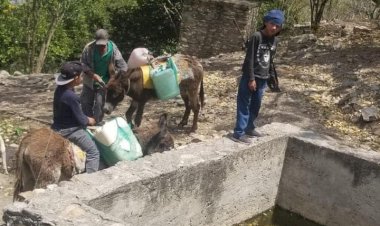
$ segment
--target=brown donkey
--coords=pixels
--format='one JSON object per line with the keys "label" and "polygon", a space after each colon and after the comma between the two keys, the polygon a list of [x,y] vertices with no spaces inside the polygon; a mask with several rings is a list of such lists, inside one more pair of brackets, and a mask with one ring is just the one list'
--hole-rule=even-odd
{"label": "brown donkey", "polygon": [[[13,199],[18,200],[19,193],[32,190],[36,188],[44,188],[50,184],[55,184],[61,181],[70,180],[78,171],[76,167],[76,161],[71,143],[60,135],[47,127],[44,127],[39,129],[30,131],[22,140],[20,144],[19,149],[16,154],[16,180]],[[143,155],[147,155],[156,152],[162,152],[170,149],[174,147],[174,142],[172,137],[167,130],[167,115],[163,114],[160,118],[158,125],[153,125],[153,127],[145,130],[139,128],[139,131],[135,131],[136,136],[142,148]]]}
{"label": "brown donkey", "polygon": [[[117,75],[108,83],[107,88],[105,105],[103,110],[106,114],[110,114],[115,108],[124,98],[125,95],[130,96],[132,100],[131,104],[125,114],[128,123],[132,123],[132,117],[137,108],[137,111],[134,120],[135,125],[139,127],[141,123],[145,104],[150,98],[156,98],[156,92],[152,89],[143,88],[143,73],[140,67],[134,69],[129,69],[127,72],[123,71],[119,71]],[[173,59],[178,68],[178,72],[180,80],[179,87],[181,96],[185,104],[185,112],[179,125],[181,127],[187,125],[189,116],[191,111],[194,113],[193,122],[191,129],[191,133],[197,131],[197,124],[200,111],[204,106],[203,74],[204,76],[203,68],[199,61],[193,57],[185,55],[175,54]]]}

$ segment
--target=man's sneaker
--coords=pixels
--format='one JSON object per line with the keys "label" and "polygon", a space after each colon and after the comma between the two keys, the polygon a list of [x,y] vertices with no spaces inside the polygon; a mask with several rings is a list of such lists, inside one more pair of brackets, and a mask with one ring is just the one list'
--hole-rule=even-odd
{"label": "man's sneaker", "polygon": [[251,144],[252,142],[250,139],[245,136],[240,136],[242,137],[237,138],[232,135],[231,134],[230,139],[236,142],[247,144]]}
{"label": "man's sneaker", "polygon": [[249,131],[245,133],[245,135],[251,138],[257,137],[261,137],[264,135],[260,133],[255,130],[251,130],[253,131]]}

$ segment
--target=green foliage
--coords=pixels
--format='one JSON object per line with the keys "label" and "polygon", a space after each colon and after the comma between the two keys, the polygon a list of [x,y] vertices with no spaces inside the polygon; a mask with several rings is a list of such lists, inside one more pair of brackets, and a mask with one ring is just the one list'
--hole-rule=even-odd
{"label": "green foliage", "polygon": [[25,54],[25,48],[23,48],[23,40],[21,35],[23,31],[23,21],[19,19],[23,15],[18,11],[18,7],[9,4],[9,2],[2,0],[0,4],[0,45],[2,46],[2,50],[0,54],[0,68],[15,68],[20,61],[19,59]]}
{"label": "green foliage", "polygon": [[[78,60],[85,44],[93,39],[94,32],[100,28],[105,28],[110,32],[111,38],[119,47],[126,59],[133,49],[140,46],[146,47],[158,55],[164,52],[176,52],[179,35],[179,30],[181,19],[180,14],[183,0],[117,0],[113,1],[101,0],[28,0],[25,4],[13,5],[6,0],[0,0],[0,18],[2,22],[0,26],[0,43],[4,51],[0,52],[0,68],[11,71],[18,70],[26,72],[32,71],[32,65],[36,64],[42,46],[48,43],[47,55],[42,68],[43,72],[55,72],[61,63],[68,60]],[[62,19],[57,22],[55,29],[51,31],[52,21],[62,13]],[[51,41],[47,43],[48,32],[54,32]]]}
{"label": "green foliage", "polygon": [[[100,28],[108,29],[112,39],[118,46],[126,59],[134,48],[143,46],[151,50],[157,55],[167,52],[173,53],[177,51],[181,18],[181,12],[183,0],[116,0],[112,1],[106,0],[27,0],[21,5],[11,5],[8,0],[0,0],[0,44],[2,48],[0,55],[0,69],[5,69],[11,72],[17,70],[28,72],[31,65],[37,61],[42,46],[47,43],[47,37],[51,31],[49,27],[60,12],[64,12],[61,20],[57,22],[51,41],[48,47],[47,55],[42,68],[44,72],[55,72],[61,63],[68,60],[78,60],[85,44],[93,39],[95,31]],[[285,30],[292,27],[296,23],[310,21],[310,0],[248,0],[261,3],[256,27],[261,27],[263,14],[271,9],[282,9],[285,13]],[[351,19],[357,16],[365,16],[378,15],[380,0],[330,0],[322,19]],[[33,2],[37,3],[35,8],[31,7]],[[32,60],[27,59],[32,55]]]}
{"label": "green foliage", "polygon": [[16,127],[14,131],[14,133],[17,137],[21,137],[22,136],[24,131],[27,131],[25,129],[20,127]]}
{"label": "green foliage", "polygon": [[137,0],[135,4],[115,7],[109,7],[109,14],[113,15],[110,22],[112,26],[117,29],[112,30],[112,36],[115,42],[118,44],[124,55],[128,55],[134,48],[143,46],[151,50],[157,55],[162,54],[164,51],[169,52],[175,52],[179,38],[180,16],[182,5],[182,1],[178,0]]}

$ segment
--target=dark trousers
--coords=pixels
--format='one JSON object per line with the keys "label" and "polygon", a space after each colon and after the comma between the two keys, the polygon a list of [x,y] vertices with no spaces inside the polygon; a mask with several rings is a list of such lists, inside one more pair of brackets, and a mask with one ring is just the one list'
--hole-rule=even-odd
{"label": "dark trousers", "polygon": [[80,100],[83,112],[89,117],[94,117],[97,123],[101,122],[103,120],[104,114],[103,109],[105,101],[105,91],[101,88],[96,89],[92,89],[88,87],[85,85],[83,85],[82,94],[81,92]]}

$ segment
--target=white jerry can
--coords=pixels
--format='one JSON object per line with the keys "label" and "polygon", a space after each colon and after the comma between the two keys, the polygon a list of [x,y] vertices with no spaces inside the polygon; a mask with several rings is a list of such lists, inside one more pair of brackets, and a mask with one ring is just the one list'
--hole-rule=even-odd
{"label": "white jerry can", "polygon": [[149,50],[145,48],[135,48],[130,55],[130,56],[127,63],[128,64],[128,68],[131,69],[139,67],[148,64],[151,57],[150,53],[149,55]]}
{"label": "white jerry can", "polygon": [[134,160],[143,156],[141,147],[134,134],[127,122],[121,117],[117,117],[108,121],[102,126],[99,127],[93,131],[88,130],[89,133],[95,141],[99,149],[101,157],[103,158],[107,165],[111,166],[116,164],[118,161],[127,160]]}

